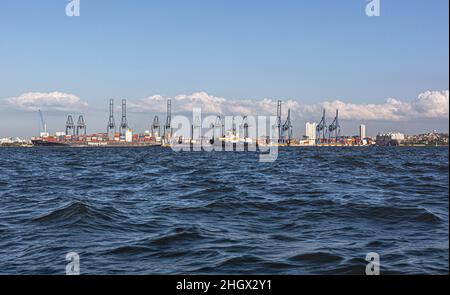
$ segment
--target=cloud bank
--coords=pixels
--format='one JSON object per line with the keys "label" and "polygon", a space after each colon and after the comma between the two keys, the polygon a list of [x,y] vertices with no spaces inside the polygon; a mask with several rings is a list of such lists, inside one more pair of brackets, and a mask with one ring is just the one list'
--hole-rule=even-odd
{"label": "cloud bank", "polygon": [[[293,99],[283,101],[283,116],[286,116],[287,109],[291,109],[293,118],[308,119],[319,119],[324,108],[329,116],[334,115],[335,110],[339,109],[341,119],[370,121],[371,120],[398,121],[406,121],[425,118],[430,119],[449,119],[449,90],[443,91],[427,91],[420,94],[410,102],[389,97],[384,103],[372,104],[358,104],[345,102],[341,100],[326,101],[313,104],[302,104]],[[205,114],[244,115],[272,115],[276,113],[277,99],[228,99],[211,95],[205,92],[198,92],[190,95],[178,95],[172,98],[172,109],[174,113],[190,113],[194,107],[200,107]],[[36,111],[40,109],[44,111],[51,111],[68,113],[74,111],[82,111],[88,106],[88,102],[81,100],[77,95],[60,92],[28,92],[16,97],[8,98],[2,101],[3,108],[27,111]],[[166,102],[169,97],[164,97],[160,95],[154,95],[147,98],[128,101],[128,111],[138,113],[166,113]]]}
{"label": "cloud bank", "polygon": [[82,110],[88,106],[87,102],[83,101],[78,97],[76,95],[59,92],[28,92],[16,97],[7,98],[5,102],[6,108],[10,108],[18,110],[27,111],[36,111],[40,109],[44,111],[49,111],[66,112]]}
{"label": "cloud bank", "polygon": [[[445,119],[449,119],[449,90],[445,91],[428,91],[420,94],[412,101],[404,101],[393,98],[388,98],[385,103],[373,104],[359,104],[349,103],[339,100],[327,101],[314,104],[302,104],[294,100],[283,101],[283,106],[284,114],[289,107],[294,117],[305,118],[320,117],[323,109],[325,109],[329,115],[334,114],[335,110],[339,109],[341,119],[356,120],[372,120],[405,121],[422,118]],[[241,100],[212,96],[204,92],[198,92],[190,95],[179,95],[173,98],[172,106],[173,112],[192,112],[193,107],[201,107],[204,113],[236,115],[274,115],[276,112],[277,100],[271,99],[256,100],[248,99]],[[163,97],[159,95],[155,95],[147,98],[136,101],[129,104],[130,111],[135,112],[149,112],[164,113],[166,109],[166,103],[167,97]]]}

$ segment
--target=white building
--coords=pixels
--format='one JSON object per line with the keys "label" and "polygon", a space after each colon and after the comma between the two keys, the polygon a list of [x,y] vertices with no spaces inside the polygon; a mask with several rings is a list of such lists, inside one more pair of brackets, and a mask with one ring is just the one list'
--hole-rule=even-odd
{"label": "white building", "polygon": [[13,138],[3,138],[1,139],[0,140],[0,144],[10,144],[14,142],[12,139]]}
{"label": "white building", "polygon": [[126,131],[125,136],[125,141],[129,143],[131,143],[133,140],[133,134],[132,129],[131,131],[130,129]]}
{"label": "white building", "polygon": [[306,134],[305,134],[307,139],[316,141],[316,133],[317,123],[313,123],[307,122],[306,125]]}
{"label": "white building", "polygon": [[401,133],[390,133],[391,138],[392,140],[396,140],[400,142],[404,140],[405,139],[405,135]]}
{"label": "white building", "polygon": [[25,144],[29,142],[29,141],[16,137],[15,139],[11,138],[1,138],[0,141],[0,145],[7,144]]}
{"label": "white building", "polygon": [[361,142],[362,141],[366,138],[366,126],[363,124],[361,124],[359,128],[360,138]]}

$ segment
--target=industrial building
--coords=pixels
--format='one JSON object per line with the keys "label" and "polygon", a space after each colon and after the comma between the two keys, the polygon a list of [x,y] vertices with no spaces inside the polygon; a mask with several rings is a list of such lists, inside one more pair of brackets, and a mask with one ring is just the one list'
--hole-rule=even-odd
{"label": "industrial building", "polygon": [[369,145],[373,143],[366,137],[366,126],[362,124],[359,127],[359,136],[342,136],[339,115],[339,110],[336,110],[335,115],[331,124],[327,124],[326,111],[323,109],[321,120],[317,123],[306,122],[305,127],[305,134],[302,140],[300,140],[299,145],[304,146],[354,146]]}
{"label": "industrial building", "polygon": [[398,146],[402,144],[402,143],[405,139],[405,135],[397,132],[397,133],[378,134],[376,137],[376,144],[380,146]]}

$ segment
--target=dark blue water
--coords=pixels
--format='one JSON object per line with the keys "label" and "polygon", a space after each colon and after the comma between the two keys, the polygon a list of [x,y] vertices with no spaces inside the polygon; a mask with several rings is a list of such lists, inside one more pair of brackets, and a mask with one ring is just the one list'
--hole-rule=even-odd
{"label": "dark blue water", "polygon": [[449,274],[449,148],[300,148],[282,149],[276,163],[259,163],[257,154],[225,152],[207,153],[176,153],[164,148],[140,149],[4,149],[0,153],[0,274],[65,274],[65,254],[74,251],[81,256],[81,274],[365,274],[367,252],[378,252],[381,258],[381,274]]}

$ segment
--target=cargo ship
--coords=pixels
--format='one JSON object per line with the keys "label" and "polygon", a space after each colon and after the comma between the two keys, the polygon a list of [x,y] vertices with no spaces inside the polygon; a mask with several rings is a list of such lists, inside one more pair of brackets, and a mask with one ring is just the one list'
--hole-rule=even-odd
{"label": "cargo ship", "polygon": [[36,147],[64,147],[69,146],[68,144],[60,142],[56,142],[50,141],[40,138],[33,138],[32,140],[31,138],[32,145]]}
{"label": "cargo ship", "polygon": [[91,147],[146,147],[161,146],[161,143],[155,142],[135,142],[133,143],[108,141],[104,142],[83,142],[77,141],[59,142],[51,141],[43,139],[33,139],[31,140],[33,147]]}
{"label": "cargo ship", "polygon": [[78,136],[65,134],[60,132],[54,135],[51,135],[47,133],[41,133],[40,137],[31,138],[31,142],[34,147],[148,147],[161,146],[161,138],[159,137],[152,136],[148,133],[140,134],[134,134],[130,129],[123,134],[117,133],[111,135],[104,133],[89,135],[82,135]]}

